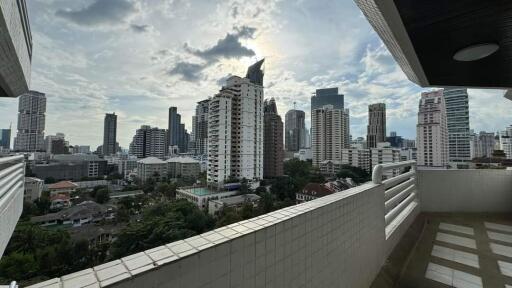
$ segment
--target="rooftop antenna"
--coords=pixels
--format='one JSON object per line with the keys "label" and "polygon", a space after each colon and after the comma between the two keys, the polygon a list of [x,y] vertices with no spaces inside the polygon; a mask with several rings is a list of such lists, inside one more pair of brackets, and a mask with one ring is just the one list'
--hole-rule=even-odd
{"label": "rooftop antenna", "polygon": [[296,101],[294,101],[293,104],[294,110],[296,110]]}

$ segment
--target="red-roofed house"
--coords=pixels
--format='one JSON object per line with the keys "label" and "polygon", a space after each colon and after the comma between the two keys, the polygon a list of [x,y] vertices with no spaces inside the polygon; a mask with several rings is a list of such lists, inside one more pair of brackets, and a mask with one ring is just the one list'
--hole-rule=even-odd
{"label": "red-roofed house", "polygon": [[332,194],[336,192],[335,190],[325,186],[326,185],[315,183],[308,183],[300,192],[296,193],[296,200],[297,204],[309,201]]}
{"label": "red-roofed house", "polygon": [[70,197],[69,195],[63,194],[56,194],[51,196],[50,195],[51,206],[50,204],[50,209],[58,209],[67,208],[71,206]]}
{"label": "red-roofed house", "polygon": [[48,185],[48,189],[50,193],[50,197],[58,194],[66,195],[70,196],[72,192],[74,192],[78,187],[78,185],[70,181],[62,181]]}

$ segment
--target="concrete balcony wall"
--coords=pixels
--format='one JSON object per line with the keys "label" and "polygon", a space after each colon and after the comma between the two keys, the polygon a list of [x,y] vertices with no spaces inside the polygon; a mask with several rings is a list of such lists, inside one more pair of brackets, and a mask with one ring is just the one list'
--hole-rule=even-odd
{"label": "concrete balcony wall", "polygon": [[0,158],[0,257],[2,256],[16,225],[18,220],[21,215],[23,207],[24,187],[24,169],[23,156],[10,157]]}
{"label": "concrete balcony wall", "polygon": [[386,248],[384,210],[384,185],[366,184],[361,186],[224,227],[187,239],[145,251],[89,269],[40,283],[33,287],[116,287],[122,288],[133,287],[270,287],[369,287],[380,269],[386,257]]}
{"label": "concrete balcony wall", "polygon": [[421,210],[427,212],[512,212],[512,170],[480,169],[467,169],[462,170],[417,170],[418,187],[421,205]]}

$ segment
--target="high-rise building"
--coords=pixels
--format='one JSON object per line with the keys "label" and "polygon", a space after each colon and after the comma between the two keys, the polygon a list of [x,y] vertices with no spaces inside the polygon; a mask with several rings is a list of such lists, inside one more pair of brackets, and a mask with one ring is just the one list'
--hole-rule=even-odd
{"label": "high-rise building", "polygon": [[494,150],[496,144],[495,135],[493,132],[488,132],[482,131],[478,134],[471,133],[470,137],[471,159],[485,157],[491,157]]}
{"label": "high-rise building", "polygon": [[45,122],[46,102],[46,98],[44,93],[33,91],[29,91],[29,92],[19,97],[18,131],[14,143],[14,150],[18,151],[26,152],[45,151],[44,138]]}
{"label": "high-rise building", "polygon": [[508,127],[507,126],[506,130],[500,132],[499,135],[499,140],[500,150],[503,150],[505,154],[507,159],[512,159],[512,125]]}
{"label": "high-rise building", "polygon": [[341,163],[342,153],[342,148],[349,148],[349,129],[345,126],[348,122],[347,110],[336,109],[331,105],[326,105],[323,107],[312,111],[312,116],[311,139],[312,143],[313,165],[317,167],[324,161],[335,161]]}
{"label": "high-rise building", "polygon": [[389,142],[391,146],[391,147],[400,148],[403,146],[403,139],[400,135],[399,137],[395,131],[391,131],[393,132],[390,132],[390,136],[386,138],[386,142]]}
{"label": "high-rise building", "polygon": [[69,152],[69,142],[65,140],[65,134],[61,133],[56,133],[56,135],[50,135],[46,136],[45,141],[45,148],[47,153],[56,154],[68,154]]}
{"label": "high-rise building", "polygon": [[470,140],[469,107],[469,105],[467,89],[462,89],[458,88],[456,89],[444,89],[443,93],[445,99],[449,146],[448,149],[449,156],[448,157],[449,162],[454,165],[471,161]]}
{"label": "high-rise building", "polygon": [[232,76],[227,79],[225,87],[209,101],[208,130],[208,160],[207,181],[210,186],[220,187],[228,178],[247,179],[261,179],[263,175],[263,85],[263,71],[261,70],[262,60],[248,68],[247,77]]}
{"label": "high-rise building", "polygon": [[150,126],[146,125],[142,125],[140,129],[137,129],[129,148],[129,154],[137,157],[138,158],[154,157],[162,159],[165,159],[166,155],[167,133],[166,129],[160,129],[156,127],[151,128]]}
{"label": "high-rise building", "polygon": [[304,111],[292,109],[288,111],[285,115],[285,145],[286,151],[290,151],[295,152],[302,148],[305,148],[306,131],[305,124],[305,113]]}
{"label": "high-rise building", "polygon": [[195,114],[192,121],[193,122],[192,133],[192,138],[194,142],[194,150],[195,148],[194,154],[199,155],[203,155],[207,154],[208,136],[208,106],[209,100],[208,99],[197,102]]}
{"label": "high-rise building", "polygon": [[176,146],[179,148],[179,152],[182,153],[187,152],[188,148],[188,141],[189,136],[187,131],[185,128],[184,124],[181,123],[181,115],[177,111],[177,107],[169,107],[168,126],[168,133],[167,146],[166,153],[168,148],[169,147]]}
{"label": "high-rise building", "polygon": [[368,106],[369,119],[367,129],[367,148],[377,148],[377,143],[386,141],[386,108],[385,103],[375,103],[377,104],[372,104]]}
{"label": "high-rise building", "polygon": [[445,99],[443,95],[443,89],[429,92],[422,92],[419,104],[417,131],[417,166],[423,166],[443,168],[447,166],[448,162],[448,135],[446,113]]}
{"label": "high-rise building", "polygon": [[263,174],[264,178],[272,178],[284,175],[283,166],[284,158],[283,135],[283,123],[277,111],[277,107],[274,98],[269,99],[271,100],[265,100],[264,103],[264,156],[264,165]]}
{"label": "high-rise building", "polygon": [[311,111],[316,110],[314,109],[322,108],[326,105],[332,105],[333,109],[337,109],[344,110],[344,95],[338,93],[338,88],[327,88],[325,89],[317,89],[313,96],[311,98]]}
{"label": "high-rise building", "polygon": [[114,113],[111,114],[107,113],[104,119],[104,131],[102,151],[103,155],[107,156],[112,155],[117,153],[117,145],[116,141],[117,129],[117,115]]}
{"label": "high-rise building", "polygon": [[0,129],[0,148],[9,149],[11,149],[10,148],[11,129],[12,128],[7,129]]}
{"label": "high-rise building", "polygon": [[0,5],[0,97],[16,97],[28,92],[30,81],[32,50],[32,40],[26,4],[24,0],[1,0]]}

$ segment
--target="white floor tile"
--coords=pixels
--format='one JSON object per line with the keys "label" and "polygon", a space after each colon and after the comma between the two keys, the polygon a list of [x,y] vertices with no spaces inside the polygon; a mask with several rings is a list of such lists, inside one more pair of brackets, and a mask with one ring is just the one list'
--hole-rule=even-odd
{"label": "white floor tile", "polygon": [[444,230],[456,232],[470,235],[474,235],[474,229],[470,227],[465,226],[457,225],[446,223],[440,223],[439,228],[439,229]]}
{"label": "white floor tile", "polygon": [[441,258],[459,263],[477,268],[479,268],[479,260],[478,255],[453,249],[441,246],[435,245],[434,246],[432,251],[432,255]]}
{"label": "white floor tile", "polygon": [[487,231],[488,236],[490,239],[505,242],[512,243],[512,235],[495,232]]}
{"label": "white floor tile", "polygon": [[457,270],[453,269],[433,263],[429,263],[425,276],[427,278],[453,287],[460,288],[482,288],[483,286],[481,277]]}
{"label": "white floor tile", "polygon": [[493,253],[496,254],[501,255],[512,258],[512,247],[507,246],[499,244],[494,243],[490,243],[490,247]]}
{"label": "white floor tile", "polygon": [[470,248],[475,249],[476,249],[476,241],[472,239],[464,237],[457,236],[440,232],[438,232],[436,236],[436,240],[453,244]]}
{"label": "white floor tile", "polygon": [[487,227],[485,228],[496,230],[507,232],[508,232],[512,233],[512,226],[508,225],[498,224],[496,223],[486,222],[483,224]]}
{"label": "white floor tile", "polygon": [[498,263],[500,271],[503,275],[507,276],[512,277],[512,263],[507,262],[498,260]]}
{"label": "white floor tile", "polygon": [[432,263],[429,263],[425,276],[427,278],[448,285],[452,285],[453,281],[453,270],[447,267]]}

